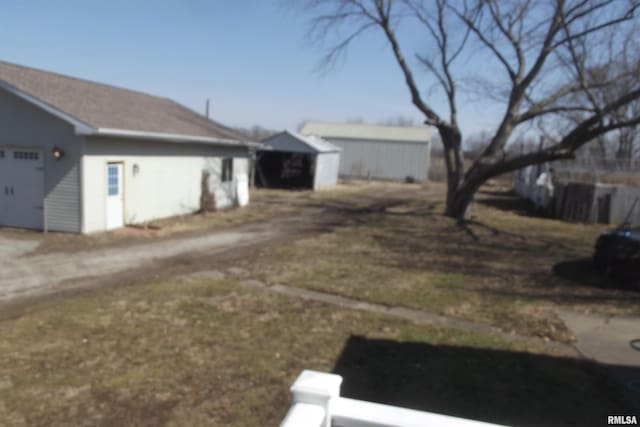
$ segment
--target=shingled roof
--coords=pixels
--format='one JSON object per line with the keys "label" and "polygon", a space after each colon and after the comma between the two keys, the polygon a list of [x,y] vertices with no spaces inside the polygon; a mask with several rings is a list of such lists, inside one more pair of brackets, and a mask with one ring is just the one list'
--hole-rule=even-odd
{"label": "shingled roof", "polygon": [[24,93],[94,129],[106,129],[139,133],[178,135],[229,141],[247,141],[245,137],[238,132],[209,119],[169,99],[108,85],[0,61],[0,81]]}

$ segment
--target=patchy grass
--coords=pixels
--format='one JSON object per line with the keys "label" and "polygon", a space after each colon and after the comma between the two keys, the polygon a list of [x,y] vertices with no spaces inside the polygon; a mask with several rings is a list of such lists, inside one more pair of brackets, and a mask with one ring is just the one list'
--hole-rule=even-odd
{"label": "patchy grass", "polygon": [[[553,310],[556,305],[582,311],[633,314],[640,313],[639,293],[601,289],[595,286],[607,283],[590,272],[590,258],[595,240],[604,227],[597,225],[574,224],[515,213],[513,207],[494,202],[496,198],[511,203],[518,203],[504,191],[491,191],[480,194],[474,209],[473,221],[465,231],[452,220],[441,216],[442,186],[432,185],[428,192],[416,188],[404,191],[404,200],[396,200],[383,205],[372,204],[368,210],[344,204],[338,209],[352,214],[347,226],[334,228],[332,232],[306,239],[276,249],[252,266],[256,275],[264,281],[321,290],[363,300],[427,310],[475,321],[489,323],[508,331],[567,342],[573,339]],[[580,274],[563,274],[563,266],[573,263],[582,266]]]}
{"label": "patchy grass", "polygon": [[[40,305],[20,317],[0,322],[0,418],[5,426],[111,426],[115,425],[230,426],[277,425],[289,407],[289,386],[302,369],[336,370],[345,376],[346,394],[357,397],[363,368],[371,379],[388,378],[374,387],[382,393],[372,400],[385,400],[392,386],[404,396],[417,391],[404,405],[474,418],[535,424],[527,416],[528,394],[536,391],[536,406],[550,419],[567,420],[567,408],[588,407],[577,416],[581,421],[605,413],[626,413],[627,407],[596,366],[569,358],[541,355],[536,347],[505,342],[495,338],[416,325],[388,317],[340,309],[317,303],[283,297],[260,289],[246,288],[230,280],[205,280],[194,282],[172,280],[96,291]],[[361,353],[360,340],[385,344],[381,355]],[[558,386],[558,376],[570,379],[571,394],[567,396]],[[524,363],[527,369],[508,379],[505,366],[514,368]],[[496,354],[502,358],[498,383],[493,382]],[[509,395],[510,408],[495,405]],[[472,405],[474,395],[484,390],[487,394]],[[513,408],[514,390],[521,410]]]}
{"label": "patchy grass", "polygon": [[[345,377],[344,395],[511,425],[589,425],[609,414],[632,413],[599,366],[526,343],[517,344],[482,335],[417,325],[391,317],[352,311],[241,286],[234,279],[189,281],[171,278],[179,269],[146,273],[147,279],[128,278],[132,285],[98,289],[41,303],[0,323],[0,425],[19,426],[97,425],[238,426],[277,425],[289,407],[288,388],[303,368],[337,372]],[[506,330],[567,342],[572,338],[552,311],[557,306],[610,313],[638,313],[638,294],[594,288],[599,281],[557,266],[587,258],[602,227],[571,224],[524,215],[512,198],[498,188],[481,194],[474,210],[474,220],[466,231],[440,215],[443,187],[435,185],[354,184],[321,193],[259,191],[251,208],[192,218],[153,232],[156,238],[275,219],[309,210],[324,210],[322,231],[309,237],[247,252],[229,262],[246,272],[242,277],[322,290],[365,300],[428,310],[499,326]],[[98,245],[111,245],[131,241],[108,233],[49,246],[71,251]],[[201,256],[182,260],[189,269],[220,268],[222,261]]]}

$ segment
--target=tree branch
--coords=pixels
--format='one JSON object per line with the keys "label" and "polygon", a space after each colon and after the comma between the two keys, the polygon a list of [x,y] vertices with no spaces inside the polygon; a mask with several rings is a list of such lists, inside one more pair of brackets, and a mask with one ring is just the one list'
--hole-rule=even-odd
{"label": "tree branch", "polygon": [[480,11],[479,7],[475,12],[473,16],[470,17],[467,13],[463,14],[456,9],[452,9],[457,16],[466,24],[469,30],[475,34],[478,38],[494,55],[504,67],[512,81],[516,81],[517,77],[517,73],[506,58],[488,38],[484,34],[474,22],[479,17]]}
{"label": "tree branch", "polygon": [[438,114],[423,101],[420,94],[412,72],[407,64],[401,49],[394,32],[391,26],[389,17],[386,13],[383,3],[379,1],[376,4],[379,20],[379,24],[383,30],[392,48],[394,56],[404,75],[406,84],[410,91],[412,102],[426,117],[428,123],[437,126],[441,126],[446,123],[442,120]]}

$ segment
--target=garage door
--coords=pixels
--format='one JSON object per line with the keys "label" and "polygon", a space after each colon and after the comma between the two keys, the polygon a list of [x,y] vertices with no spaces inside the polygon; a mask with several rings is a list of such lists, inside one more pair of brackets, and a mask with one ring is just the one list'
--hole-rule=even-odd
{"label": "garage door", "polygon": [[44,180],[42,151],[37,150],[0,147],[0,226],[4,226],[37,229],[43,229],[43,218]]}

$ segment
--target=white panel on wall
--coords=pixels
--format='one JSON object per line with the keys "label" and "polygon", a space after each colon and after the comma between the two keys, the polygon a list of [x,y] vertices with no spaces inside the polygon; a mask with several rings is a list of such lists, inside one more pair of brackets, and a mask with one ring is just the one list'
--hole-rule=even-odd
{"label": "white panel on wall", "polygon": [[239,206],[244,206],[248,205],[249,201],[249,187],[248,182],[249,182],[247,174],[238,174],[236,178],[236,186],[237,202]]}

